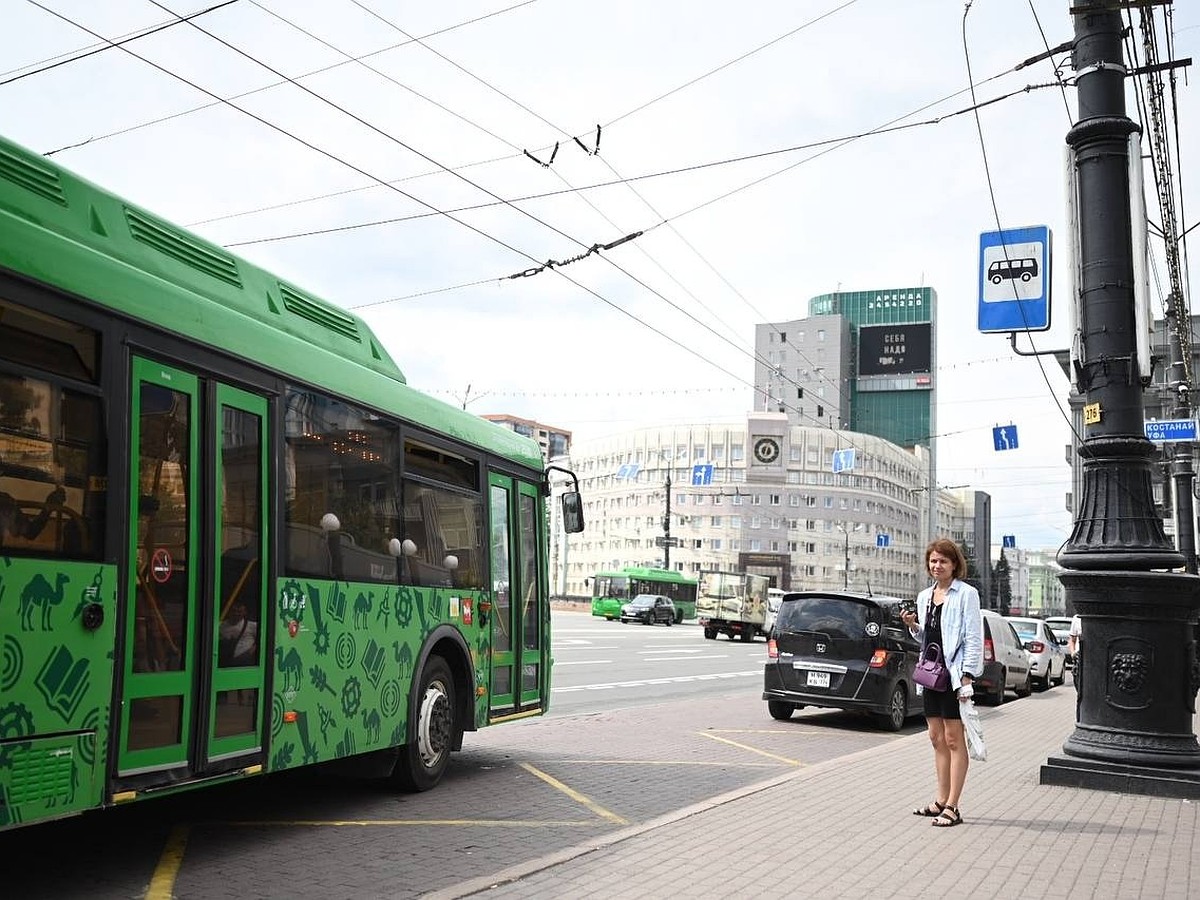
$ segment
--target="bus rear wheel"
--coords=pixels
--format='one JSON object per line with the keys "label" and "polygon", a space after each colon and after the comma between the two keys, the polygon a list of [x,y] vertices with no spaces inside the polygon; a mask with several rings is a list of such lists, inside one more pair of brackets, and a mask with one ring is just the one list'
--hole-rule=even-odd
{"label": "bus rear wheel", "polygon": [[400,753],[392,773],[393,780],[401,789],[412,792],[428,791],[439,783],[448,765],[455,734],[455,695],[453,678],[449,667],[442,656],[430,656],[423,669],[419,682],[414,739],[400,748]]}

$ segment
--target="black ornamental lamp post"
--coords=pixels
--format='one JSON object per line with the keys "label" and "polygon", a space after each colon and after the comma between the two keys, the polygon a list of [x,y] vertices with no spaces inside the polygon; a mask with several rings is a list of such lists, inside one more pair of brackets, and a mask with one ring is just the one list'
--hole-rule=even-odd
{"label": "black ornamental lamp post", "polygon": [[1200,599],[1200,577],[1180,572],[1185,558],[1170,544],[1155,508],[1151,482],[1152,445],[1144,435],[1143,393],[1136,347],[1132,229],[1130,194],[1130,136],[1139,129],[1125,114],[1126,71],[1122,56],[1122,18],[1115,3],[1093,1],[1073,6],[1079,118],[1065,138],[1072,149],[1078,213],[1078,288],[1080,353],[1074,371],[1077,389],[1084,395],[1083,490],[1071,535],[1058,557],[1067,602],[1082,619],[1082,634],[1074,672],[1077,695],[1076,725],[1063,746],[1063,757],[1050,757],[1041,769],[1041,782],[1163,796],[1200,797],[1200,748],[1192,727],[1199,678],[1194,631]]}

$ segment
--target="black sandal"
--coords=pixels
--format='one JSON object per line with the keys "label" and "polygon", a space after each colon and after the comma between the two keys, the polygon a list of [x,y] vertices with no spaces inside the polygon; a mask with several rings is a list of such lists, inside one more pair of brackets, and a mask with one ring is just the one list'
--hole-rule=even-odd
{"label": "black sandal", "polygon": [[951,827],[962,824],[963,820],[957,808],[947,805],[937,817],[930,823],[935,827]]}
{"label": "black sandal", "polygon": [[946,809],[946,805],[938,801],[934,801],[925,807],[912,810],[913,815],[922,817],[935,818],[939,816]]}

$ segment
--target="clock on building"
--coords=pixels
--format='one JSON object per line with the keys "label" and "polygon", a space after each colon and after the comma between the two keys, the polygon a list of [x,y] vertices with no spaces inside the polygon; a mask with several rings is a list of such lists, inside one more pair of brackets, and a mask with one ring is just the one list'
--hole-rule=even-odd
{"label": "clock on building", "polygon": [[774,438],[770,437],[760,437],[754,441],[753,451],[755,459],[759,462],[765,464],[775,463],[778,459],[780,454],[779,442]]}

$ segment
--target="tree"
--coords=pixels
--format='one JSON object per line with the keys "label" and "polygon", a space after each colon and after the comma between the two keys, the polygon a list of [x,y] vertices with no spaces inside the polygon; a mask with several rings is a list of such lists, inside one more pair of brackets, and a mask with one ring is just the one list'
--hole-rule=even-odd
{"label": "tree", "polygon": [[1010,609],[1012,602],[1012,594],[1009,564],[1002,547],[1000,557],[993,569],[993,586],[992,607],[1006,615]]}
{"label": "tree", "polygon": [[983,581],[974,557],[973,549],[970,545],[963,543],[960,548],[964,555],[967,565],[966,575],[962,580],[976,588],[977,591],[981,591]]}

